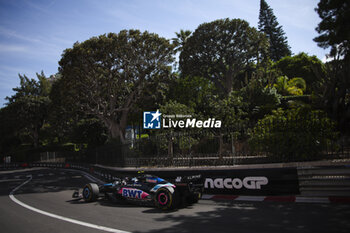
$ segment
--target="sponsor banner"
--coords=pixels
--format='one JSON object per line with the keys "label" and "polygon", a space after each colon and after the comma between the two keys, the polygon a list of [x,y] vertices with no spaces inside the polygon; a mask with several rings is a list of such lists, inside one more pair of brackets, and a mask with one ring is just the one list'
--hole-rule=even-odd
{"label": "sponsor banner", "polygon": [[299,185],[297,172],[297,168],[283,168],[279,169],[248,169],[210,172],[206,174],[204,183],[205,193],[211,194],[254,195],[276,195],[295,194],[299,194]]}
{"label": "sponsor banner", "polygon": [[242,179],[238,178],[206,178],[205,181],[204,187],[207,189],[233,189],[238,190],[244,188],[253,190],[254,189],[262,189],[262,186],[268,184],[268,178],[263,176],[259,177],[246,177]]}
{"label": "sponsor banner", "polygon": [[297,168],[272,168],[270,169],[244,169],[200,170],[189,170],[163,171],[150,171],[148,172],[170,181],[175,180],[179,176],[183,176],[201,174],[203,178],[204,190],[204,194],[218,194],[241,195],[294,195],[299,194],[299,185],[297,173]]}

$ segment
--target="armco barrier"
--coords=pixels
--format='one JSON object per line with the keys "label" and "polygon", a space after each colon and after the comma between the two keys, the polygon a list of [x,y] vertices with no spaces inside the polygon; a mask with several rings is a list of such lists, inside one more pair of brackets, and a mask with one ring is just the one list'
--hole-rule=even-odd
{"label": "armco barrier", "polygon": [[344,166],[318,167],[302,167],[298,168],[298,175],[300,190],[302,196],[350,196],[350,168],[349,164]]}
{"label": "armco barrier", "polygon": [[0,164],[0,170],[11,170],[20,168],[20,164],[18,163],[3,163],[5,164]]}

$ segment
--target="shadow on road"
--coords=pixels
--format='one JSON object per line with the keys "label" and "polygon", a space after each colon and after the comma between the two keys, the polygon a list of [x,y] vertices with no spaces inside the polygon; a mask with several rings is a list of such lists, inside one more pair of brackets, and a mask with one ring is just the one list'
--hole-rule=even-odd
{"label": "shadow on road", "polygon": [[[274,203],[258,202],[244,203],[234,202],[230,204],[224,203],[213,203],[215,206],[212,211],[197,211],[192,215],[176,214],[168,213],[156,218],[156,222],[169,221],[173,223],[172,227],[148,232],[153,233],[174,233],[217,232],[236,232],[241,233],[250,232],[264,232],[268,233],[279,232],[296,232],[300,233],[307,232],[323,232],[327,233],[336,232],[350,232],[350,205],[330,205],[310,204],[286,203]],[[144,211],[144,213],[155,213],[151,211]],[[193,207],[200,208],[200,205]]]}

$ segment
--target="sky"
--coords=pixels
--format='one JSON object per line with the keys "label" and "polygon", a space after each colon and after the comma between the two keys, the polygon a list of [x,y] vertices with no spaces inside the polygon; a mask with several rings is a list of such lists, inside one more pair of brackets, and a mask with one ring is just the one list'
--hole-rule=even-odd
{"label": "sky", "polygon": [[[58,72],[58,63],[64,50],[72,47],[76,41],[82,42],[92,37],[111,32],[117,33],[124,29],[137,29],[156,33],[163,37],[170,39],[175,37],[175,33],[183,29],[193,31],[202,23],[224,18],[240,18],[249,22],[250,26],[257,27],[260,4],[260,0],[125,0],[0,0],[0,108],[6,103],[5,97],[13,95],[12,88],[19,86],[18,74],[25,75],[30,78],[36,78],[36,73],[44,72],[47,77]],[[318,35],[315,28],[321,20],[314,10],[320,0],[266,0],[286,34],[293,53],[305,52],[310,55],[315,55],[324,62],[328,51],[318,47],[312,39]]]}

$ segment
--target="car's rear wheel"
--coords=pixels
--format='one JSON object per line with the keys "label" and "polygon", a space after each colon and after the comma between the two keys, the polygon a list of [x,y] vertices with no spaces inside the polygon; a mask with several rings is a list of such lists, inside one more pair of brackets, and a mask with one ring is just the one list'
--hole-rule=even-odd
{"label": "car's rear wheel", "polygon": [[175,195],[174,195],[166,188],[160,188],[157,192],[155,196],[155,205],[160,209],[165,210],[172,209],[176,207],[176,200]]}
{"label": "car's rear wheel", "polygon": [[198,203],[198,202],[201,197],[201,193],[194,193],[190,194],[187,198],[187,203],[191,205],[192,204]]}
{"label": "car's rear wheel", "polygon": [[89,202],[96,201],[96,200],[99,196],[99,188],[97,184],[93,183],[90,183],[84,186],[82,194],[84,200],[87,202]]}

